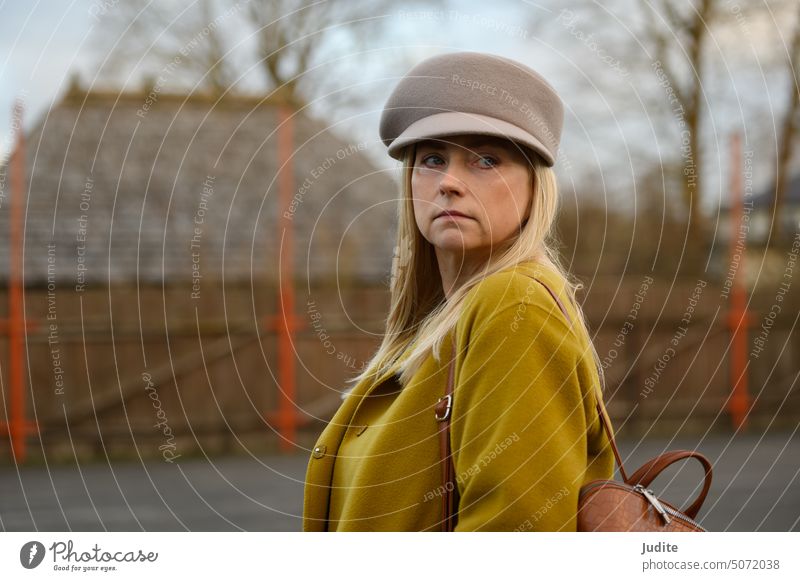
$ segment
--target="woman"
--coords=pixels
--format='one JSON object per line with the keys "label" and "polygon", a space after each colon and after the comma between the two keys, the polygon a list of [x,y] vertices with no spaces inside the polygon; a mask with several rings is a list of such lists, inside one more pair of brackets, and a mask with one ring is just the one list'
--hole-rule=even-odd
{"label": "woman", "polygon": [[563,122],[563,105],[554,90],[539,74],[518,62],[484,53],[460,52],[431,57],[416,66],[399,82],[384,109],[379,130],[391,156],[403,161],[402,197],[399,210],[398,242],[391,285],[391,306],[384,340],[316,444],[309,462],[305,488],[304,531],[430,531],[443,529],[442,494],[446,491],[434,408],[445,392],[451,360],[455,358],[450,435],[457,507],[456,531],[575,531],[579,489],[590,480],[613,477],[613,455],[596,411],[603,372],[575,297],[575,289],[548,243],[557,208],[557,190],[553,170]]}

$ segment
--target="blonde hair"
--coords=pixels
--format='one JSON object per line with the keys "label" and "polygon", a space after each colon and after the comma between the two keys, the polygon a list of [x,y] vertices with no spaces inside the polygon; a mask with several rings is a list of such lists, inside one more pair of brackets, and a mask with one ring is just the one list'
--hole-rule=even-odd
{"label": "blonde hair", "polygon": [[386,331],[379,347],[360,374],[348,381],[356,384],[370,377],[377,378],[393,367],[416,337],[412,350],[398,368],[400,385],[405,386],[432,352],[439,362],[442,342],[457,322],[466,296],[473,287],[487,276],[525,262],[533,261],[556,272],[564,280],[566,292],[578,316],[579,326],[586,334],[602,386],[604,382],[603,366],[588,333],[588,326],[575,294],[584,285],[573,278],[561,265],[555,246],[554,224],[557,215],[559,198],[555,173],[538,154],[527,148],[522,149],[530,163],[529,169],[532,191],[528,219],[522,223],[518,234],[505,241],[496,258],[463,283],[449,298],[445,297],[433,245],[424,238],[417,227],[414,214],[411,183],[416,147],[409,145],[404,153],[401,181],[401,198],[398,205],[398,230],[390,286],[390,308],[386,323]]}

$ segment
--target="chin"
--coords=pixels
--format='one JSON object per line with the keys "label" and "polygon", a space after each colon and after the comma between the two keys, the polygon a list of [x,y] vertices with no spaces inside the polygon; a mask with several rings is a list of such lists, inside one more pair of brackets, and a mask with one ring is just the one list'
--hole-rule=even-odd
{"label": "chin", "polygon": [[448,237],[441,237],[432,244],[439,250],[455,253],[471,253],[480,251],[481,247],[477,245],[471,244],[459,238],[447,236]]}
{"label": "chin", "polygon": [[461,233],[456,231],[450,231],[452,232],[439,233],[431,238],[431,243],[436,247],[443,250],[467,250],[473,247],[474,245],[465,240]]}

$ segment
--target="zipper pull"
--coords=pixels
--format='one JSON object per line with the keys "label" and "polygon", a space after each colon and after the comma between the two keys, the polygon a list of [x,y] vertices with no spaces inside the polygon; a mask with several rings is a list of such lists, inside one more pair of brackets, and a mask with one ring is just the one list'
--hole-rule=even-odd
{"label": "zipper pull", "polygon": [[656,510],[663,518],[666,524],[670,524],[671,521],[667,512],[663,506],[659,501],[655,495],[653,494],[652,490],[644,488],[641,484],[636,484],[634,488],[644,495],[647,500],[651,503]]}

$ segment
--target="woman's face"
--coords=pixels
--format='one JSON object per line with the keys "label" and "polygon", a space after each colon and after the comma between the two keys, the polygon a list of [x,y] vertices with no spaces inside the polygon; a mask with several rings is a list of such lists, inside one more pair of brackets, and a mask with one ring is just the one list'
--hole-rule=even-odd
{"label": "woman's face", "polygon": [[[459,260],[468,259],[480,262],[488,258],[493,248],[518,232],[520,225],[529,215],[530,199],[532,195],[528,162],[520,149],[511,141],[496,137],[477,135],[464,135],[424,141],[417,143],[411,182],[415,221],[423,237],[435,247],[440,261],[444,254],[453,253]],[[461,216],[447,215],[447,211],[459,212]]]}

